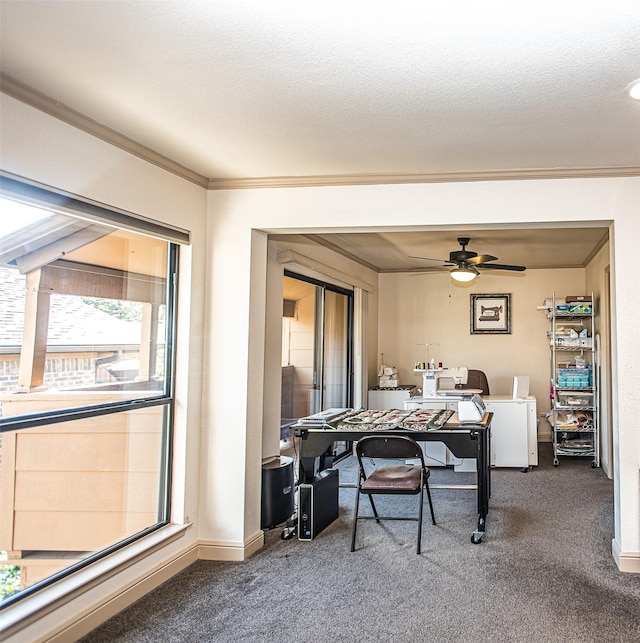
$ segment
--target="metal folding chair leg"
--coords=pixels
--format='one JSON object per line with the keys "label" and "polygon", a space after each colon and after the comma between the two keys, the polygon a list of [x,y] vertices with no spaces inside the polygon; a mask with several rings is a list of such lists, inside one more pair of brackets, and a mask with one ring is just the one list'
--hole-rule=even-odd
{"label": "metal folding chair leg", "polygon": [[360,494],[359,483],[357,484],[354,513],[353,525],[352,530],[351,548],[351,552],[355,552],[355,547],[356,535],[358,516],[359,504]]}
{"label": "metal folding chair leg", "polygon": [[418,527],[417,546],[416,553],[419,554],[421,553],[421,540],[422,530],[423,508],[423,502],[424,498],[423,496],[424,484],[423,484],[420,491],[419,498],[419,504],[420,502],[419,508]]}
{"label": "metal folding chair leg", "polygon": [[380,523],[379,516],[378,512],[371,494],[367,494],[372,508],[373,513],[376,518],[376,522],[379,524]]}
{"label": "metal folding chair leg", "polygon": [[432,524],[436,526],[436,523],[433,506],[428,480],[425,485],[426,487],[428,500],[429,502],[430,509],[432,520]]}

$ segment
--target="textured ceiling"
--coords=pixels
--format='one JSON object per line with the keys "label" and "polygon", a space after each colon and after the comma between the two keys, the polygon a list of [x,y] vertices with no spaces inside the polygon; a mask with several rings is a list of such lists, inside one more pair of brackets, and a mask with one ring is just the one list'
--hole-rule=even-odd
{"label": "textured ceiling", "polygon": [[494,172],[527,169],[640,167],[640,104],[625,97],[624,86],[640,76],[640,6],[637,0],[540,0],[534,3],[453,1],[445,3],[401,0],[392,3],[325,0],[321,3],[253,0],[111,1],[1,1],[2,74],[39,92],[210,179],[363,175],[430,175],[455,172]]}
{"label": "textured ceiling", "polygon": [[[534,3],[452,1],[447,3],[401,0],[392,3],[325,0],[321,3],[253,0],[216,1],[102,0],[0,1],[1,71],[5,92],[17,85],[49,100],[48,106],[80,116],[91,125],[109,129],[186,170],[203,186],[244,187],[297,180],[322,183],[396,182],[482,175],[510,178],[524,174],[615,175],[640,174],[640,103],[625,96],[625,87],[640,75],[640,5],[637,0],[540,0]],[[435,265],[408,259],[408,254],[446,259],[460,235],[473,237],[469,249],[498,256],[500,262],[539,267],[583,266],[608,233],[605,226],[559,234],[557,230],[488,230],[320,235],[314,239],[383,272]]]}

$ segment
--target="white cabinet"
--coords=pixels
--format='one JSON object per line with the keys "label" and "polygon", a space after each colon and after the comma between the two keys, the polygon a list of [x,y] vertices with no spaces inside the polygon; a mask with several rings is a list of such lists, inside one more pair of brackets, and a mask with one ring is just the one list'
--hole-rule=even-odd
{"label": "white cabinet", "polygon": [[529,466],[538,466],[538,424],[537,403],[535,397],[527,398],[527,425]]}
{"label": "white cabinet", "polygon": [[403,385],[395,388],[370,388],[368,392],[368,408],[381,410],[390,409],[404,409],[403,403],[414,394],[416,387],[412,385]]}
{"label": "white cabinet", "polygon": [[537,436],[537,407],[535,398],[524,398],[514,399],[510,397],[493,396],[484,398],[487,410],[493,413],[491,428],[491,467],[514,467],[525,468],[538,465]]}

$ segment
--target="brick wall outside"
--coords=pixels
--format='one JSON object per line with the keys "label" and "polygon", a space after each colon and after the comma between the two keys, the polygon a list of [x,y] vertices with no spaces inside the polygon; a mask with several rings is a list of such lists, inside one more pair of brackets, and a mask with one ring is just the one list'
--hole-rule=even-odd
{"label": "brick wall outside", "polygon": [[[96,359],[103,355],[99,353],[90,353],[84,352],[78,356],[71,354],[51,356],[47,358],[45,363],[44,386],[50,389],[69,389],[96,384],[102,384],[117,381],[106,370],[110,364],[99,366],[96,375]],[[0,393],[9,393],[15,391],[18,382],[19,364],[19,355],[0,355]],[[127,353],[125,358],[130,359],[137,358],[137,353]]]}
{"label": "brick wall outside", "polygon": [[[77,386],[89,385],[95,383],[95,359],[57,358],[47,359],[45,367],[44,385],[48,388],[71,388]],[[18,380],[19,360],[0,360],[0,393],[11,392],[15,390]]]}
{"label": "brick wall outside", "polygon": [[8,356],[0,356],[0,392],[9,392],[14,389],[17,382],[18,377],[19,361],[17,357],[13,358]]}

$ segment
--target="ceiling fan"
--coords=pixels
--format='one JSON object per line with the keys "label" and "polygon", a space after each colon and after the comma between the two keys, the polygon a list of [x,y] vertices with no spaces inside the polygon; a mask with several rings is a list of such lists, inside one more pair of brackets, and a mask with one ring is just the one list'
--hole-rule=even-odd
{"label": "ceiling fan", "polygon": [[479,255],[475,252],[465,249],[471,239],[467,237],[458,237],[458,242],[463,249],[450,252],[448,260],[436,259],[425,257],[410,256],[410,258],[432,261],[444,262],[443,268],[451,266],[455,266],[450,272],[451,277],[455,280],[461,282],[469,282],[474,280],[480,273],[479,269],[493,269],[523,272],[527,268],[523,266],[493,263],[499,258],[486,254]]}

